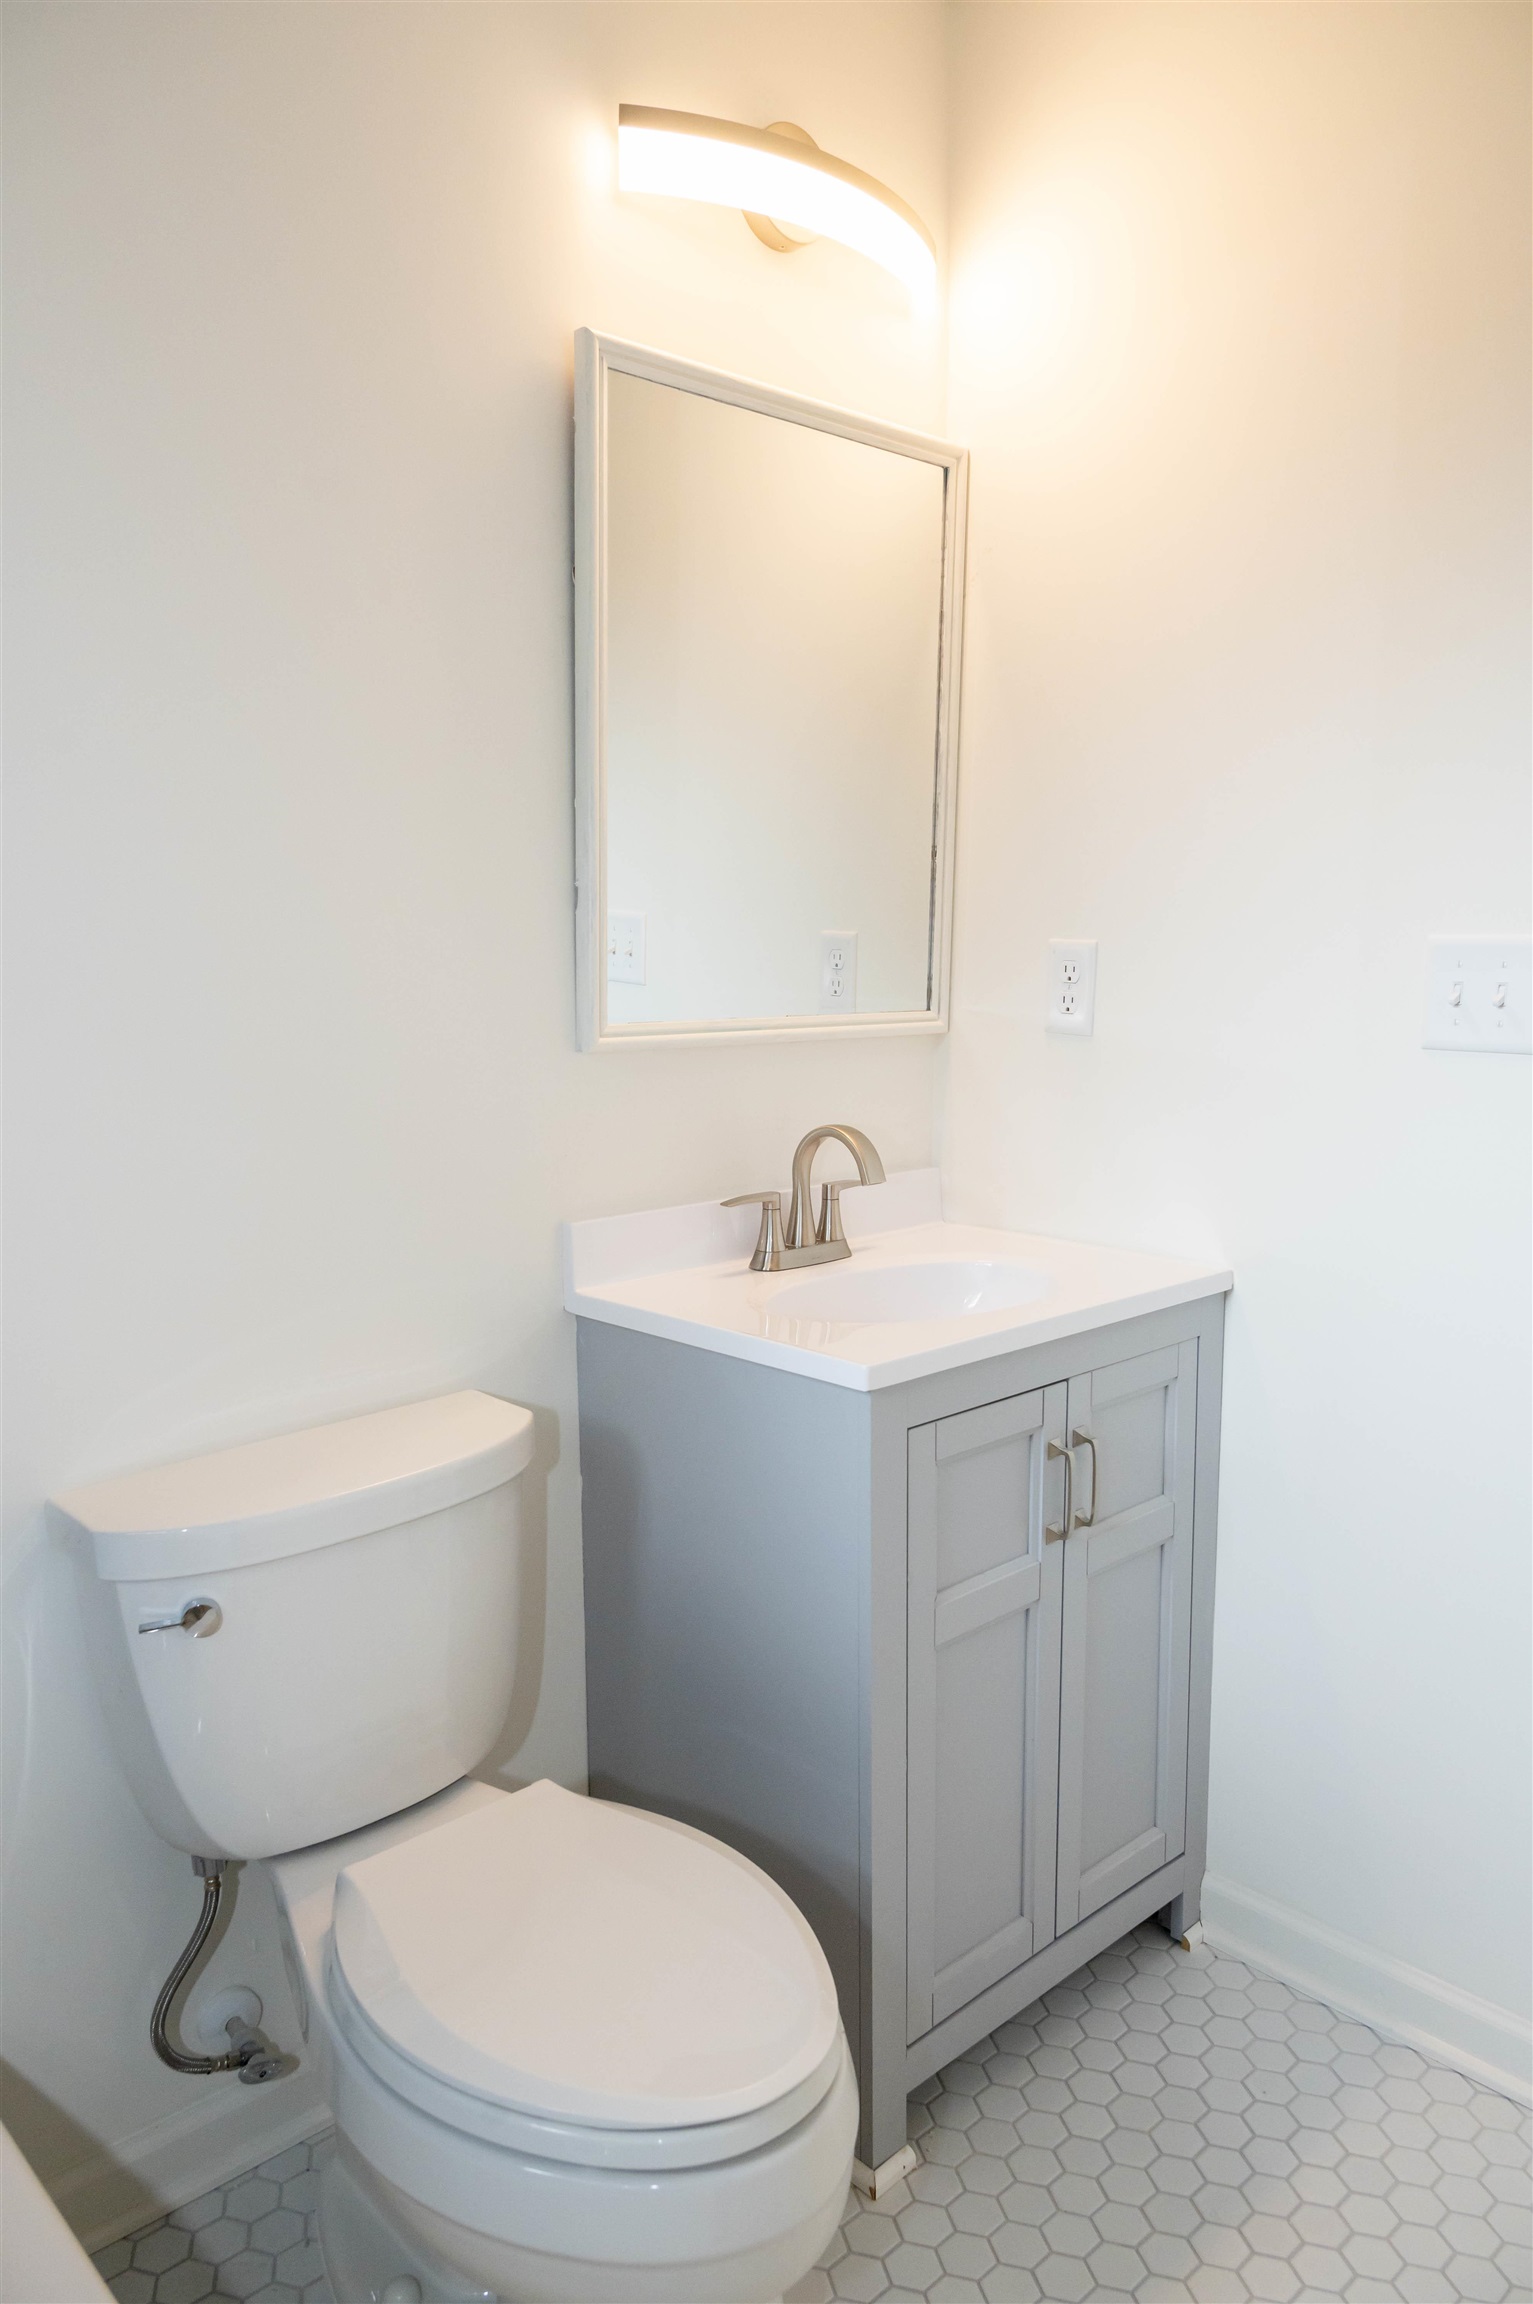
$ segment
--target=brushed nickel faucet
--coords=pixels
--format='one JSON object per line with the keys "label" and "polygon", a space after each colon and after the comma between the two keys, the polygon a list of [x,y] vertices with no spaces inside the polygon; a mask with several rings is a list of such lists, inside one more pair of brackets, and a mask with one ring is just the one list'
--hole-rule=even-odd
{"label": "brushed nickel faucet", "polygon": [[[755,1272],[775,1272],[845,1258],[851,1253],[841,1222],[840,1197],[847,1187],[883,1183],[886,1173],[874,1146],[864,1132],[845,1124],[828,1124],[811,1130],[798,1145],[793,1158],[791,1202],[785,1236],[780,1191],[747,1192],[721,1203],[725,1206],[761,1204],[761,1226],[749,1268]],[[812,1168],[819,1145],[833,1139],[849,1149],[859,1170],[856,1179],[835,1179],[822,1185],[819,1220],[811,1229]]]}

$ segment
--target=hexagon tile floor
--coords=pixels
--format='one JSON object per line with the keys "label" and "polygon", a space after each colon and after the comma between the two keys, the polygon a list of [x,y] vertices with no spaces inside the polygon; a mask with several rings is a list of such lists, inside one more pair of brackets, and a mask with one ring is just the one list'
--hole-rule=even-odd
{"label": "hexagon tile floor", "polygon": [[[1132,2297],[1144,2304],[1287,2304],[1340,2297],[1361,2304],[1531,2304],[1529,2118],[1513,2103],[1206,1947],[1184,1952],[1150,1925],[1123,1940],[917,2092],[909,2126],[923,2164],[875,2206],[855,2196],[821,2264],[790,2292],[789,2304],[1106,2304]],[[206,2298],[274,2304],[332,2304],[314,2238],[312,2188],[328,2139],[288,2152],[96,2258],[120,2304],[199,2304]]]}
{"label": "hexagon tile floor", "polygon": [[296,2145],[148,2227],[97,2252],[93,2260],[119,2304],[202,2304],[205,2299],[239,2299],[244,2304],[334,2304],[317,2240],[317,2176],[334,2140],[329,2133]]}

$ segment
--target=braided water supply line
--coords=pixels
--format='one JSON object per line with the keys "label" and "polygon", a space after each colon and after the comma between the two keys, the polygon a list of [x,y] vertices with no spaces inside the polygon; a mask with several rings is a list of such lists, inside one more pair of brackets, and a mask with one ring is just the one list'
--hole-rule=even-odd
{"label": "braided water supply line", "polygon": [[284,2070],[284,2059],[273,2054],[249,2028],[234,2018],[227,2027],[232,2043],[230,2051],[219,2056],[190,2056],[171,2041],[168,2022],[173,2003],[200,1956],[217,1919],[222,1899],[225,1860],[192,1856],[193,1870],[203,1881],[203,1903],[195,1929],[157,1997],[151,2019],[151,2042],[159,2059],[179,2074],[199,2076],[234,2071],[245,2084],[256,2084],[279,2075]]}

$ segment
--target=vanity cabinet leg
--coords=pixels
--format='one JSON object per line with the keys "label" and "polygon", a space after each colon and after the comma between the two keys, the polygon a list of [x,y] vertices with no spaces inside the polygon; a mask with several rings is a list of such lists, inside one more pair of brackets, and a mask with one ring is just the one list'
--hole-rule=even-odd
{"label": "vanity cabinet leg", "polygon": [[1173,1940],[1184,1941],[1191,1936],[1201,1940],[1200,1887],[1200,1883],[1187,1888],[1167,1906],[1163,1908],[1158,1917]]}
{"label": "vanity cabinet leg", "polygon": [[907,2148],[908,2117],[902,2054],[884,2073],[875,2068],[864,2101],[864,2118],[857,2142],[857,2159],[861,2169],[877,2171]]}

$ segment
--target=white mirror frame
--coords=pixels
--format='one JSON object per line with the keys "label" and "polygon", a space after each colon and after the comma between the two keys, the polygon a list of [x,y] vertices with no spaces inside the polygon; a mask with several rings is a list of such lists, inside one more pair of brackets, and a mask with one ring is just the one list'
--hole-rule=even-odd
{"label": "white mirror frame", "polygon": [[[943,1033],[948,1027],[968,452],[950,443],[580,328],[575,338],[574,562],[575,626],[576,978],[578,1039],[582,1049],[655,1043]],[[936,727],[930,1008],[888,1013],[610,1024],[606,998],[607,585],[606,548],[608,377],[613,371],[680,389],[938,465],[945,473],[942,587]]]}

